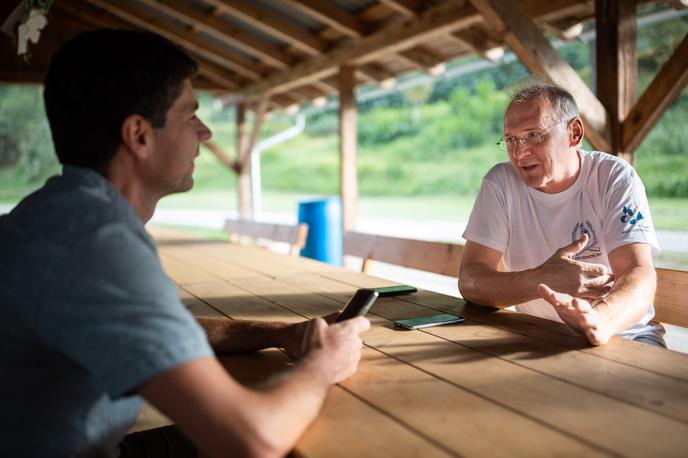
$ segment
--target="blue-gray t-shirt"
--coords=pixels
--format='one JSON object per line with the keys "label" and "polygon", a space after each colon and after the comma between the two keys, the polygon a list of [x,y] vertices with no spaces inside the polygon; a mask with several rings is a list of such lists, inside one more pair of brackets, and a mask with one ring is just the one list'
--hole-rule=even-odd
{"label": "blue-gray t-shirt", "polygon": [[40,190],[27,197],[9,214],[0,216],[0,405],[0,455],[15,457],[117,456],[119,442],[140,412],[141,398],[132,391],[152,377],[189,360],[213,354],[203,331],[180,301],[177,289],[162,271],[154,242],[145,230],[142,221],[128,202],[106,179],[93,170],[66,166],[61,176],[51,177]]}

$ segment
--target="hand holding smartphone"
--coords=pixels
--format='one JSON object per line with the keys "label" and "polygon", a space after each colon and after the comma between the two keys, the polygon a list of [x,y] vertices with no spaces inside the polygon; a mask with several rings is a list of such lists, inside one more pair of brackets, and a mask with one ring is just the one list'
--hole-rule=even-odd
{"label": "hand holding smartphone", "polygon": [[379,295],[377,291],[369,289],[359,289],[347,304],[345,308],[335,322],[340,322],[358,316],[365,315],[372,306]]}

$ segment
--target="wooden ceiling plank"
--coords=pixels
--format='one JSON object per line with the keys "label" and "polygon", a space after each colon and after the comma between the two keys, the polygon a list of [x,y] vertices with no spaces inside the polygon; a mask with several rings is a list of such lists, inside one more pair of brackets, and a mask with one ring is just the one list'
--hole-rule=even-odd
{"label": "wooden ceiling plank", "polygon": [[687,34],[668,60],[660,70],[630,111],[622,126],[622,135],[625,152],[634,152],[640,144],[672,103],[680,94],[688,82],[688,38]]}
{"label": "wooden ceiling plank", "polygon": [[223,67],[230,69],[253,81],[261,79],[262,75],[248,68],[249,64],[235,56],[230,56],[227,52],[188,33],[184,33],[141,11],[132,9],[130,6],[125,9],[119,5],[115,5],[109,0],[84,0],[107,11],[107,12],[142,29],[156,33],[178,44],[193,54],[199,55]]}
{"label": "wooden ceiling plank", "polygon": [[197,30],[202,31],[251,55],[278,69],[285,69],[292,63],[292,59],[277,47],[255,38],[210,14],[206,14],[182,1],[178,0],[138,0],[153,8],[192,26]]}
{"label": "wooden ceiling plank", "polygon": [[291,45],[305,53],[312,56],[318,55],[326,51],[328,47],[328,42],[319,38],[286,22],[269,15],[254,7],[244,0],[206,0],[207,3],[217,8],[239,20],[271,36]]}
{"label": "wooden ceiling plank", "polygon": [[323,0],[282,0],[283,3],[300,12],[334,29],[347,36],[354,38],[359,38],[365,35],[367,32],[362,24],[355,16],[327,1]]}
{"label": "wooden ceiling plank", "polygon": [[470,4],[459,6],[453,4],[431,9],[414,20],[392,25],[352,43],[346,43],[325,55],[317,56],[300,63],[281,73],[272,75],[243,89],[238,95],[249,98],[254,98],[265,92],[281,92],[308,82],[325,78],[335,72],[339,66],[346,64],[363,64],[386,54],[398,52],[416,46],[431,37],[448,33],[458,29],[472,25],[480,21],[480,16]]}
{"label": "wooden ceiling plank", "polygon": [[586,130],[586,136],[595,149],[608,151],[611,144],[611,119],[606,109],[584,82],[565,60],[561,57],[534,22],[524,14],[516,0],[469,0],[492,26],[505,31],[505,41],[528,69],[533,73],[544,77],[568,89],[577,100]]}
{"label": "wooden ceiling plank", "polygon": [[[62,2],[57,2],[52,5],[62,13],[76,18],[89,25],[103,28],[126,29],[130,29],[131,25],[111,15],[102,14],[93,7],[83,3],[73,3],[66,5]],[[194,57],[197,62],[199,67],[198,74],[222,89],[229,90],[236,90],[239,86],[236,81],[233,81],[226,70],[197,56]]]}
{"label": "wooden ceiling plank", "polygon": [[379,1],[398,13],[408,18],[413,18],[423,10],[424,4],[423,0],[379,0]]}

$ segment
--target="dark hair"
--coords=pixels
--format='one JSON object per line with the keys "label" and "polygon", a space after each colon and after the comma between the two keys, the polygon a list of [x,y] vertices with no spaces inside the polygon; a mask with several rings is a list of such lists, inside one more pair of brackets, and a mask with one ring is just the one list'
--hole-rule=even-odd
{"label": "dark hair", "polygon": [[540,82],[524,88],[517,92],[511,99],[509,105],[525,103],[537,98],[545,97],[551,102],[553,116],[558,120],[567,121],[575,117],[579,116],[579,110],[573,96],[565,89],[555,85]]}
{"label": "dark hair", "polygon": [[81,34],[60,48],[53,56],[45,79],[44,100],[56,153],[60,163],[91,168],[104,174],[121,141],[121,127],[125,118],[133,114],[138,114],[149,120],[156,129],[164,126],[167,112],[181,92],[182,82],[196,73],[197,65],[187,54],[165,38],[150,33],[109,29],[102,29]]}

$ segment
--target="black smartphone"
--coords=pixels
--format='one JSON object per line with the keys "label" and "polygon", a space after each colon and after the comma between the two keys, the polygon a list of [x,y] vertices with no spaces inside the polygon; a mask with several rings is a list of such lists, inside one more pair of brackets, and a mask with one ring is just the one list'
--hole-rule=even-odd
{"label": "black smartphone", "polygon": [[380,297],[396,296],[399,295],[413,293],[417,292],[417,288],[409,285],[396,285],[392,286],[373,288],[373,289],[378,292]]}
{"label": "black smartphone", "polygon": [[463,322],[464,318],[460,316],[449,314],[437,314],[433,315],[415,318],[397,320],[393,322],[395,326],[407,329],[420,329],[428,327]]}
{"label": "black smartphone", "polygon": [[341,314],[335,322],[339,322],[359,316],[365,315],[372,306],[379,295],[377,291],[370,289],[359,289],[350,300]]}

